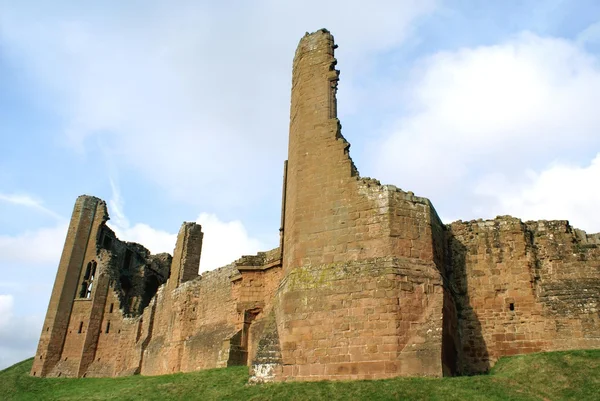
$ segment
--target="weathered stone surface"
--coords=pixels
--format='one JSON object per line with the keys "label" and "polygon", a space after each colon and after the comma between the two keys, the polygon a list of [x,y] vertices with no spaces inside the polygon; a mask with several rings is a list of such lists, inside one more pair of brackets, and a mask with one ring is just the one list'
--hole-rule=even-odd
{"label": "weathered stone surface", "polygon": [[241,258],[227,266],[198,276],[203,236],[200,225],[183,223],[173,255],[152,255],[142,245],[120,241],[105,224],[109,217],[103,200],[83,195],[76,201],[33,367],[32,376],[90,376],[155,375],[235,365],[249,365],[253,382],[292,380],[351,379],[468,374],[487,371],[500,356],[539,351],[600,347],[600,234],[587,234],[563,221],[524,222],[509,216],[443,225],[429,200],[372,179],[359,176],[337,118],[336,92],[339,73],[335,68],[333,36],[324,29],[301,38],[293,63],[289,150],[284,175],[279,248]]}
{"label": "weathered stone surface", "polygon": [[500,356],[543,351],[579,348],[596,348],[600,346],[600,316],[598,307],[600,300],[600,250],[597,245],[597,235],[588,235],[580,230],[575,230],[565,221],[545,221],[525,222],[507,215],[489,221],[454,222],[449,227],[452,261],[453,286],[456,296],[463,347],[461,369],[465,374],[486,371]]}

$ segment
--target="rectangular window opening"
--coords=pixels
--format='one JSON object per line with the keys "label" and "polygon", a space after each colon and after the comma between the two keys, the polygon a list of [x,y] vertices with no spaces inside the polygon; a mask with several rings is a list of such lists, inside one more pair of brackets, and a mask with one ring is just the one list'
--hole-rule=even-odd
{"label": "rectangular window opening", "polygon": [[124,270],[128,270],[130,267],[132,257],[132,253],[131,250],[127,249],[126,250],[123,263],[123,268]]}
{"label": "rectangular window opening", "polygon": [[80,322],[79,329],[78,328],[78,333],[81,334],[82,332],[83,326],[83,322]]}
{"label": "rectangular window opening", "polygon": [[113,313],[114,304],[112,303],[111,302],[109,309],[109,313]]}
{"label": "rectangular window opening", "polygon": [[107,324],[106,329],[106,333],[108,334],[110,330],[110,321],[108,321]]}
{"label": "rectangular window opening", "polygon": [[514,303],[510,303],[509,305],[509,309],[512,311],[514,311],[515,307],[514,309]]}
{"label": "rectangular window opening", "polygon": [[103,248],[109,250],[111,249],[112,243],[112,238],[105,234],[104,233],[103,244]]}

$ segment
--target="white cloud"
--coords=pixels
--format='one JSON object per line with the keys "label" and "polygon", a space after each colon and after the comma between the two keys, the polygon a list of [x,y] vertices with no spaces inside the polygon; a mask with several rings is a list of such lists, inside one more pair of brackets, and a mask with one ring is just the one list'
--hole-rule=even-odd
{"label": "white cloud", "polygon": [[260,241],[249,236],[243,224],[238,220],[226,222],[221,221],[215,214],[201,213],[196,221],[197,223],[201,224],[204,235],[200,267],[202,271],[210,270],[230,263],[242,256],[255,254],[259,251],[265,251],[264,246]]}
{"label": "white cloud", "polygon": [[556,164],[539,173],[530,171],[518,182],[510,182],[504,176],[488,177],[475,186],[475,192],[479,195],[490,198],[499,214],[513,213],[522,218],[531,220],[546,219],[568,219],[573,226],[592,232],[600,232],[600,215],[597,208],[600,203],[600,187],[596,184],[600,182],[600,153],[598,153],[588,166],[583,167],[572,165]]}
{"label": "white cloud", "polygon": [[10,295],[4,295],[0,294],[0,369],[3,369],[17,362],[34,355],[42,323],[42,318],[35,316],[16,316],[14,313],[14,298]]}
{"label": "white cloud", "polygon": [[[500,45],[438,53],[421,61],[415,69],[409,89],[404,100],[412,102],[411,112],[388,129],[385,139],[380,142],[373,161],[378,177],[431,198],[443,217],[452,213],[458,218],[492,217],[501,211],[478,196],[473,185],[486,177],[502,175],[507,182],[516,182],[526,170],[541,170],[556,160],[564,163],[588,159],[600,149],[600,115],[594,106],[600,102],[600,74],[598,59],[574,43],[566,40],[540,37],[530,33],[523,33]],[[571,187],[575,200],[586,195],[584,187]],[[522,209],[503,207],[502,211],[517,215]]]}
{"label": "white cloud", "polygon": [[0,235],[0,263],[3,265],[0,270],[7,268],[12,264],[41,265],[46,264],[53,264],[57,267],[66,236],[68,226],[68,222],[63,222],[54,227],[43,227],[36,230],[27,231],[14,236],[8,235]]}
{"label": "white cloud", "polygon": [[[208,271],[228,264],[246,254],[253,254],[264,249],[264,245],[258,240],[250,237],[241,221],[236,220],[227,222],[221,221],[215,214],[201,213],[195,222],[201,224],[204,235],[200,265],[200,271]],[[121,240],[132,241],[142,244],[153,253],[167,252],[173,255],[177,235],[162,230],[156,229],[147,224],[139,223],[131,226],[124,212],[124,201],[114,180],[111,178],[112,197],[109,202],[111,213],[117,217],[109,225]]]}
{"label": "white cloud", "polygon": [[36,314],[44,312],[58,265],[69,223],[57,214],[43,206],[43,201],[29,195],[17,194],[0,194],[0,201],[28,208],[52,216],[58,220],[55,226],[41,227],[12,235],[0,234],[0,273],[3,279],[0,283],[0,369],[34,355],[43,317]]}
{"label": "white cloud", "polygon": [[0,295],[0,328],[5,327],[8,323],[12,316],[13,303],[14,303],[12,295]]}
{"label": "white cloud", "polygon": [[144,223],[138,223],[130,227],[124,227],[113,224],[109,224],[110,226],[121,240],[140,243],[153,253],[157,253],[166,252],[172,254],[175,244],[177,235],[162,230],[156,229]]}
{"label": "white cloud", "polygon": [[43,202],[29,195],[23,194],[4,194],[0,193],[0,201],[8,202],[12,204],[26,207],[31,208],[60,220],[62,217],[56,213],[49,209],[43,206]]}
{"label": "white cloud", "polygon": [[[435,0],[383,0],[366,3],[356,0],[324,3],[316,0],[294,3],[266,0],[249,3],[238,3],[234,13],[229,5],[217,3],[180,2],[176,8],[169,2],[155,2],[149,7],[130,9],[124,4],[110,13],[105,10],[81,11],[77,6],[61,11],[60,6],[19,7],[16,3],[0,15],[0,34],[7,59],[16,61],[42,85],[36,92],[37,99],[49,98],[48,102],[66,121],[66,135],[71,145],[85,152],[89,137],[101,135],[109,137],[108,145],[121,164],[132,167],[177,198],[210,200],[217,206],[243,203],[277,194],[280,181],[281,158],[268,157],[275,151],[284,156],[288,129],[290,70],[295,46],[306,30],[312,31],[324,27],[331,29],[341,44],[339,55],[347,58],[344,68],[346,98],[342,107],[353,104],[351,80],[346,79],[358,68],[366,68],[365,54],[384,50],[402,43],[410,32],[413,21],[435,9]],[[254,191],[255,177],[264,177],[266,191]],[[200,188],[212,188],[203,192],[198,197]]]}
{"label": "white cloud", "polygon": [[112,193],[111,199],[108,201],[111,220],[107,223],[115,232],[115,233],[121,240],[135,242],[142,244],[153,253],[167,252],[172,254],[176,239],[177,234],[172,234],[162,230],[156,229],[144,223],[138,223],[132,226],[125,214],[125,203],[115,179],[111,177],[110,182]]}
{"label": "white cloud", "polygon": [[129,222],[124,213],[124,202],[117,184],[116,184],[114,179],[112,177],[109,179],[111,188],[112,196],[108,203],[109,205],[111,217],[116,227],[127,228],[129,227]]}
{"label": "white cloud", "polygon": [[[204,235],[200,266],[200,271],[208,271],[229,264],[243,255],[252,254],[265,249],[263,244],[258,240],[249,236],[243,224],[237,220],[227,222],[221,221],[215,214],[201,213],[196,222],[201,224]],[[164,231],[156,229],[146,224],[138,223],[131,227],[120,227],[111,225],[118,237],[122,240],[137,242],[143,245],[153,253],[167,252],[173,255],[177,235]]]}

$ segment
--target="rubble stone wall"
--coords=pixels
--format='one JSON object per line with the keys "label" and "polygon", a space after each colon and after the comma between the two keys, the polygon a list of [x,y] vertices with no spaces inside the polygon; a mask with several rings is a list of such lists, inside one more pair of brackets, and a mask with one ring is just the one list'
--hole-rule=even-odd
{"label": "rubble stone wall", "polygon": [[544,221],[523,223],[520,219],[505,216],[486,221],[456,222],[450,225],[454,287],[456,294],[463,350],[460,370],[466,373],[485,372],[501,356],[542,351],[600,347],[600,319],[598,305],[600,301],[600,254],[597,243],[597,236],[588,236],[579,230],[573,230],[566,221]]}

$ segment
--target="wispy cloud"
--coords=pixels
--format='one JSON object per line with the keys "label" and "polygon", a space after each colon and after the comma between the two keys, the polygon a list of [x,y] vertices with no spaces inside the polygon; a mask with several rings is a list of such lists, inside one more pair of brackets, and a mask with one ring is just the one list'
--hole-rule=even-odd
{"label": "wispy cloud", "polygon": [[16,205],[27,207],[33,209],[50,216],[58,220],[64,219],[63,217],[51,210],[43,206],[43,202],[29,195],[23,194],[6,194],[0,193],[0,201],[2,201]]}
{"label": "wispy cloud", "polygon": [[580,45],[591,45],[595,44],[596,45],[600,44],[600,21],[592,24],[576,36],[576,42]]}
{"label": "wispy cloud", "polygon": [[111,190],[111,199],[109,200],[110,214],[115,226],[121,229],[128,229],[130,224],[127,218],[124,213],[124,201],[121,195],[120,190],[116,181],[112,176],[109,179]]}

